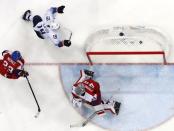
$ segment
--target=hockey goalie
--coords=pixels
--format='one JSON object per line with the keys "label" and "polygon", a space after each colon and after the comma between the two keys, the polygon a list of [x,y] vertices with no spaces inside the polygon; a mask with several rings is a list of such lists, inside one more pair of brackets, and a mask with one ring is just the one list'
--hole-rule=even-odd
{"label": "hockey goalie", "polygon": [[98,82],[97,82],[93,79],[94,73],[94,72],[87,70],[80,70],[80,77],[77,82],[76,81],[72,88],[72,102],[74,107],[78,107],[79,108],[83,105],[81,104],[87,105],[87,106],[92,108],[99,116],[103,116],[106,112],[106,111],[110,111],[112,114],[117,115],[118,115],[121,103],[118,102],[114,100],[103,100],[101,94],[100,90],[100,86]]}
{"label": "hockey goalie", "polygon": [[24,63],[24,59],[22,57],[20,52],[19,51],[15,51],[11,52],[7,50],[6,50],[2,52],[3,59],[1,60],[0,61],[0,74],[5,77],[9,79],[17,79],[21,77],[25,77],[29,75],[27,71],[24,71],[23,67],[25,62]]}
{"label": "hockey goalie", "polygon": [[32,22],[33,24],[33,28],[35,32],[38,37],[38,38],[43,39],[47,39],[51,41],[55,46],[60,47],[65,47],[63,46],[69,47],[71,45],[71,41],[70,40],[72,33],[70,30],[70,37],[69,39],[61,40],[60,39],[60,34],[58,32],[59,28],[60,30],[60,26],[59,24],[55,22],[56,16],[57,13],[61,14],[65,12],[64,11],[65,6],[60,6],[58,7],[52,7],[49,9],[47,11],[44,16],[44,17],[39,16],[41,15],[32,15],[32,14],[31,10],[29,10],[25,11],[22,17],[24,21]]}

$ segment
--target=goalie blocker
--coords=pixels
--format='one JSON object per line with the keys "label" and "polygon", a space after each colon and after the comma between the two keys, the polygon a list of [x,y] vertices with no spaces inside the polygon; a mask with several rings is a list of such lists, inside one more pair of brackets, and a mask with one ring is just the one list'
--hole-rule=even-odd
{"label": "goalie blocker", "polygon": [[82,105],[83,104],[90,108],[92,108],[97,114],[101,116],[105,114],[107,112],[105,111],[109,111],[113,114],[116,115],[120,114],[119,113],[121,103],[116,101],[117,100],[112,99],[105,101],[106,100],[102,100],[101,96],[100,87],[99,83],[94,80],[93,79],[94,72],[87,70],[81,70],[80,73],[80,77],[78,81],[76,82],[75,83],[72,88],[72,102],[74,107],[76,107],[80,108]]}

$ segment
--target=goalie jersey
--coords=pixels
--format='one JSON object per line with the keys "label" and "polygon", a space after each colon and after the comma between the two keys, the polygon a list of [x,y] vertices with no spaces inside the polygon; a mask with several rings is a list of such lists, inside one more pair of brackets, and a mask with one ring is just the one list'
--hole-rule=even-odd
{"label": "goalie jersey", "polygon": [[[89,104],[93,106],[97,105],[101,103],[101,96],[100,87],[99,83],[90,78],[86,78],[86,77],[83,70],[80,71],[81,75],[78,81],[73,85],[72,92],[73,97],[80,98],[87,102]],[[81,94],[77,93],[78,91],[77,92],[78,87],[80,87],[84,88],[84,92],[83,90]]]}
{"label": "goalie jersey", "polygon": [[82,103],[84,104],[91,105],[91,106],[99,116],[100,114],[101,116],[105,114],[105,111],[109,111],[114,114],[118,114],[121,103],[118,102],[113,99],[114,100],[102,100],[101,96],[100,87],[99,83],[92,79],[93,77],[94,72],[93,71],[85,70],[80,70],[80,77],[78,81],[76,82],[75,83],[72,88],[72,102],[74,107],[81,107]]}

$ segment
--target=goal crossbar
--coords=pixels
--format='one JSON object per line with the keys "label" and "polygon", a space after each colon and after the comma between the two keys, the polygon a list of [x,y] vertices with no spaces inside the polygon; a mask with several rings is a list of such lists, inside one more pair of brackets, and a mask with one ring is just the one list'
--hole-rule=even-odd
{"label": "goal crossbar", "polygon": [[161,55],[163,59],[163,64],[167,64],[165,53],[164,51],[132,51],[134,52],[130,51],[132,52],[128,51],[118,51],[116,52],[86,52],[87,57],[90,65],[93,65],[93,62],[91,58],[92,55]]}

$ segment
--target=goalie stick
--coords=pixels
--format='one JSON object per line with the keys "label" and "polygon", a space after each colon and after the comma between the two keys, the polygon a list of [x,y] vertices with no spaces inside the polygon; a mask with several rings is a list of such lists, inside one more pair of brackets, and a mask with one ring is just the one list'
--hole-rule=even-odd
{"label": "goalie stick", "polygon": [[91,120],[96,116],[97,112],[94,112],[94,113],[90,115],[87,119],[88,120],[83,121],[85,122],[79,123],[78,123],[70,125],[70,128],[77,127],[83,127],[87,125],[90,121]]}
{"label": "goalie stick", "polygon": [[33,96],[38,108],[38,111],[34,117],[37,118],[39,115],[41,111],[40,107],[35,95],[29,80],[27,76],[25,76],[25,77],[27,81]]}

